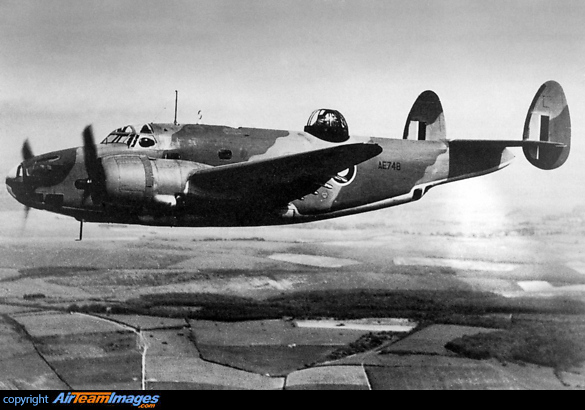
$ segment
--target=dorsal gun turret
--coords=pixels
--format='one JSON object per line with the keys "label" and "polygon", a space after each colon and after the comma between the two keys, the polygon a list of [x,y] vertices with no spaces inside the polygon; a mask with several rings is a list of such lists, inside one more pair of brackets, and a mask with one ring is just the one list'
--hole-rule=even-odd
{"label": "dorsal gun turret", "polygon": [[347,141],[349,138],[349,131],[346,120],[340,112],[332,109],[318,109],[312,113],[304,129],[304,131],[311,134],[320,139],[330,142],[339,143]]}

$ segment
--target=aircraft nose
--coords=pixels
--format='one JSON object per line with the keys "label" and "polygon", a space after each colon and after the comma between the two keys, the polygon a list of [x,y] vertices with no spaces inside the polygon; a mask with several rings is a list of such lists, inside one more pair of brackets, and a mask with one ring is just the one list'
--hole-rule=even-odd
{"label": "aircraft nose", "polygon": [[17,178],[18,167],[20,166],[16,166],[10,170],[7,175],[5,181],[7,189],[11,196],[16,199],[16,196],[14,192],[14,188],[18,182],[17,183],[18,176]]}

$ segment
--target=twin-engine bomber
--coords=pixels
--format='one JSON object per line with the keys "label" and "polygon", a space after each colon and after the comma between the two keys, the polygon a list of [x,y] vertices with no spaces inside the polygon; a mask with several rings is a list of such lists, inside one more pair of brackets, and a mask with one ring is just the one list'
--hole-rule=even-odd
{"label": "twin-engine bomber", "polygon": [[34,208],[71,216],[81,222],[80,240],[84,222],[134,224],[183,227],[258,226],[311,222],[380,209],[419,200],[434,186],[487,174],[505,168],[514,159],[509,147],[521,147],[527,160],[539,169],[550,170],[563,166],[569,155],[571,140],[570,114],[563,89],[557,82],[549,81],[540,87],[528,110],[522,140],[447,140],[442,103],[433,91],[425,91],[419,96],[408,115],[402,139],[350,136],[348,125],[340,112],[328,108],[314,111],[303,131],[292,131],[193,124],[164,124],[152,123],[119,127],[96,146],[90,125],[83,132],[83,146],[34,156],[27,139],[22,148],[23,161],[9,172],[6,181],[8,192],[28,209]]}

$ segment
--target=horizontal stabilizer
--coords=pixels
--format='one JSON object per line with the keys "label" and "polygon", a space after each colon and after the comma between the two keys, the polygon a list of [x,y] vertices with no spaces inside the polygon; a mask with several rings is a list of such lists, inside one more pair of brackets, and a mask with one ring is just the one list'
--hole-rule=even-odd
{"label": "horizontal stabilizer", "polygon": [[546,147],[547,148],[551,148],[563,149],[567,147],[567,145],[563,143],[550,141],[537,141],[525,140],[521,141],[517,140],[469,140],[453,140],[449,141],[449,146],[461,145],[471,145],[482,146],[492,148],[501,148],[502,150],[509,147],[520,147],[530,149]]}

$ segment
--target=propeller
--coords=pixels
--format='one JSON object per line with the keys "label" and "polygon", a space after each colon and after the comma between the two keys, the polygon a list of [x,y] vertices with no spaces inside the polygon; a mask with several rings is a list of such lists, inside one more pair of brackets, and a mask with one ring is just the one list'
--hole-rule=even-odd
{"label": "propeller", "polygon": [[34,155],[30,146],[28,139],[23,143],[22,151],[21,149],[22,156],[24,161],[28,160],[34,157]]}
{"label": "propeller", "polygon": [[[34,155],[28,139],[27,138],[23,144],[21,151],[21,154],[24,162],[34,157]],[[24,211],[22,230],[24,232],[31,207],[26,205],[25,204]],[[25,176],[23,170],[23,184],[26,188],[26,184],[24,181]]]}
{"label": "propeller", "polygon": [[23,221],[22,222],[20,234],[23,236],[26,230],[26,227],[29,214],[31,208],[29,206],[25,206],[24,209]]}
{"label": "propeller", "polygon": [[[98,156],[93,131],[90,124],[84,130],[82,134],[83,138],[84,158],[84,163],[88,178],[85,180],[80,180],[76,182],[76,187],[84,190],[82,201],[83,205],[89,196],[91,197],[94,204],[101,202],[105,195],[105,174],[102,163]],[[83,226],[84,220],[80,219],[79,241],[83,240]]]}
{"label": "propeller", "polygon": [[83,202],[84,203],[90,195],[94,202],[99,202],[103,197],[105,185],[105,173],[101,161],[98,157],[92,128],[90,124],[83,130],[84,162],[88,177],[87,181],[83,181],[80,188],[84,189]]}

